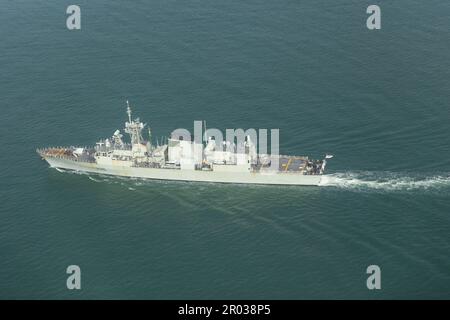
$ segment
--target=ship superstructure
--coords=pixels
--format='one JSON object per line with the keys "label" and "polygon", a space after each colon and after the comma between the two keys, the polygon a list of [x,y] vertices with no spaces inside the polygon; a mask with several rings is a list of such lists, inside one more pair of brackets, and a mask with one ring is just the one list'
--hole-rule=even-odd
{"label": "ship superstructure", "polygon": [[[123,137],[119,129],[109,138],[98,141],[94,147],[53,147],[40,149],[36,151],[54,168],[122,176],[153,179],[235,183],[270,184],[303,185],[318,185],[324,172],[327,160],[333,156],[327,156],[322,160],[312,160],[304,156],[295,156],[258,154],[256,146],[249,136],[237,146],[234,141],[226,141],[217,144],[214,138],[208,136],[205,144],[179,138],[169,138],[166,143],[152,144],[151,131],[149,127],[147,141],[142,135],[147,124],[142,123],[138,117],[133,119],[131,109],[127,100],[127,110],[128,120],[125,124],[124,132],[130,136],[130,142],[124,142]],[[272,163],[277,163],[275,169]]]}

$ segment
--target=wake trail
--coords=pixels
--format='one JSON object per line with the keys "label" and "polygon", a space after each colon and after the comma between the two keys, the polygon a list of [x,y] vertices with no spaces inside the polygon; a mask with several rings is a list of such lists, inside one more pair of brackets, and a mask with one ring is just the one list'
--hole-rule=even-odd
{"label": "wake trail", "polygon": [[408,174],[388,172],[349,171],[351,172],[340,172],[327,175],[324,175],[319,186],[331,186],[345,189],[362,190],[397,191],[433,190],[441,190],[446,189],[450,190],[450,173],[429,175],[419,174]]}

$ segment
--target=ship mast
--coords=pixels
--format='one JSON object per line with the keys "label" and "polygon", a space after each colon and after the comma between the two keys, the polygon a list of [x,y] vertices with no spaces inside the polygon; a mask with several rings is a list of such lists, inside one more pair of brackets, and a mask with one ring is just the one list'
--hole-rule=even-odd
{"label": "ship mast", "polygon": [[127,112],[129,119],[129,123],[133,122],[131,120],[131,112],[132,114],[131,110],[128,99],[126,102],[127,104]]}
{"label": "ship mast", "polygon": [[145,125],[139,121],[139,117],[132,121],[132,117],[131,115],[132,113],[130,105],[128,101],[127,99],[127,109],[128,119],[129,121],[125,123],[125,127],[124,131],[130,135],[131,145],[140,144],[143,139],[141,133],[141,132]]}

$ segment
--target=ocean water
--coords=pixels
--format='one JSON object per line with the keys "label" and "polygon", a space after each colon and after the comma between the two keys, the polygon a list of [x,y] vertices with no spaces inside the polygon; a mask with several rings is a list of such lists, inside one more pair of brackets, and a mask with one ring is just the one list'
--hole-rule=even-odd
{"label": "ocean water", "polygon": [[[0,20],[0,94],[2,109],[0,128],[2,140],[0,175],[0,298],[26,299],[252,299],[385,299],[450,298],[450,19],[450,1],[357,1],[227,0],[77,1],[81,9],[81,31],[67,31],[65,10],[71,1],[1,1]],[[329,163],[329,174],[319,187],[258,186],[148,181],[59,172],[51,168],[34,153],[37,147],[65,145],[91,145],[124,125],[126,99],[130,100],[136,114],[151,126],[155,137],[168,135],[174,128],[192,128],[194,120],[206,120],[209,128],[280,128],[280,150],[285,154],[303,154],[317,158],[331,152],[336,156]],[[382,30],[370,31],[366,28],[366,7],[378,3],[382,12]],[[380,266],[382,290],[366,289],[366,267],[373,264]],[[66,268],[70,265],[80,265],[82,290],[66,289]]]}

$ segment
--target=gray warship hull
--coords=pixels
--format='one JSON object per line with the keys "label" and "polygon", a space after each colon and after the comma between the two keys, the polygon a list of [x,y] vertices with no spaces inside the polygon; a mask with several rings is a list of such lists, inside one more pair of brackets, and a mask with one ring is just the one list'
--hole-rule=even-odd
{"label": "gray warship hull", "polygon": [[[188,130],[184,129],[176,129],[166,143],[161,143],[152,144],[152,137],[150,128],[148,128],[148,140],[144,139],[143,130],[146,125],[137,118],[133,118],[130,106],[127,100],[127,110],[128,120],[125,124],[124,132],[130,134],[130,142],[123,141],[121,132],[117,129],[111,137],[99,141],[92,147],[50,147],[36,150],[39,155],[48,162],[51,167],[68,170],[125,177],[161,180],[190,181],[244,184],[289,185],[309,185],[316,186],[320,184],[327,160],[333,156],[327,154],[323,160],[312,160],[305,156],[297,156],[279,155],[277,146],[275,154],[258,153],[255,138],[240,129],[233,130],[233,135],[229,137],[227,132],[227,141],[216,140],[215,134],[209,134],[205,124],[205,133],[199,121],[194,121],[194,140],[192,140]],[[278,146],[277,137],[274,144]]]}
{"label": "gray warship hull", "polygon": [[54,157],[40,154],[49,163],[50,167],[55,168],[74,171],[109,175],[125,177],[161,180],[204,182],[244,184],[283,185],[297,185],[318,186],[323,175],[302,175],[297,173],[285,172],[246,172],[220,171],[220,166],[216,166],[214,171],[191,170],[152,168],[146,168],[115,165],[101,165],[94,162],[89,162],[77,161],[74,159]]}

